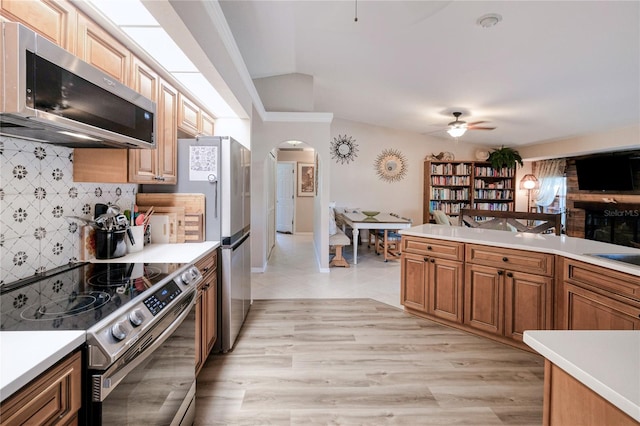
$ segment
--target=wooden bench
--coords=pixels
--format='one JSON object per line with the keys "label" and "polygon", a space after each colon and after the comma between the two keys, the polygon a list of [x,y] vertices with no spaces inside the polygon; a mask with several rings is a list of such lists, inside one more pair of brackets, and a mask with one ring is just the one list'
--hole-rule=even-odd
{"label": "wooden bench", "polygon": [[339,266],[348,268],[350,266],[346,259],[342,256],[342,247],[350,244],[350,239],[346,236],[342,230],[338,229],[335,235],[330,235],[329,244],[335,248],[335,254],[334,258],[330,262],[329,266]]}

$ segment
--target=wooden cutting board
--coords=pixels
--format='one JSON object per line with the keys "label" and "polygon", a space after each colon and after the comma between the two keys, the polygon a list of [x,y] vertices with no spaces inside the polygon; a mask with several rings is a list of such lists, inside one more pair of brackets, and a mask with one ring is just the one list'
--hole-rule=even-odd
{"label": "wooden cutting board", "polygon": [[[169,206],[153,206],[154,211],[152,218],[157,215],[167,215],[169,219],[169,234],[171,243],[185,243],[185,227],[186,223],[185,208],[180,206],[179,207]],[[137,205],[140,212],[145,212],[152,206],[141,205]]]}
{"label": "wooden cutting board", "polygon": [[[197,193],[138,193],[136,197],[136,204],[144,206],[154,206],[155,211],[159,213],[158,207],[184,207],[183,233],[185,242],[200,242],[205,240],[205,195]],[[139,207],[140,212],[145,210]]]}

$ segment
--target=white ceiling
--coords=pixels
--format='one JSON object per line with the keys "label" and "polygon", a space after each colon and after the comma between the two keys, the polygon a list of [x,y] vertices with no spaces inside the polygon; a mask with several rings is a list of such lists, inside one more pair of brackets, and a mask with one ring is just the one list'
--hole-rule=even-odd
{"label": "white ceiling", "polygon": [[[320,1],[222,0],[220,4],[252,78],[294,73],[314,76],[315,112],[333,112],[335,117],[449,138],[444,131],[453,111],[462,111],[465,121],[487,120],[487,125],[498,127],[492,131],[469,131],[459,140],[480,144],[517,146],[620,128],[640,124],[640,1],[357,1],[358,22],[354,22],[356,0]],[[483,28],[475,23],[478,18],[486,13],[498,13],[504,19],[495,27]]]}

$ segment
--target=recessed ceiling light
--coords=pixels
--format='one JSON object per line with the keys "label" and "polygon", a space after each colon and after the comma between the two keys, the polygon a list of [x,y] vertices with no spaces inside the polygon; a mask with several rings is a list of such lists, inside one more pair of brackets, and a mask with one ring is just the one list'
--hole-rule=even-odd
{"label": "recessed ceiling light", "polygon": [[484,28],[489,28],[494,26],[499,23],[502,19],[502,15],[495,13],[489,13],[491,14],[486,14],[482,16],[477,19],[476,24]]}

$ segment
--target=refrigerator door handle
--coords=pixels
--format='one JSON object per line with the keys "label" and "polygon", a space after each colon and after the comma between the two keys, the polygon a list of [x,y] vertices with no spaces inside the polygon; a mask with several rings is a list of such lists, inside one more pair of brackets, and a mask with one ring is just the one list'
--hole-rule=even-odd
{"label": "refrigerator door handle", "polygon": [[218,211],[217,205],[217,201],[218,197],[217,194],[218,184],[218,180],[216,175],[212,173],[208,175],[208,181],[214,185],[214,217],[217,218],[217,209]]}

